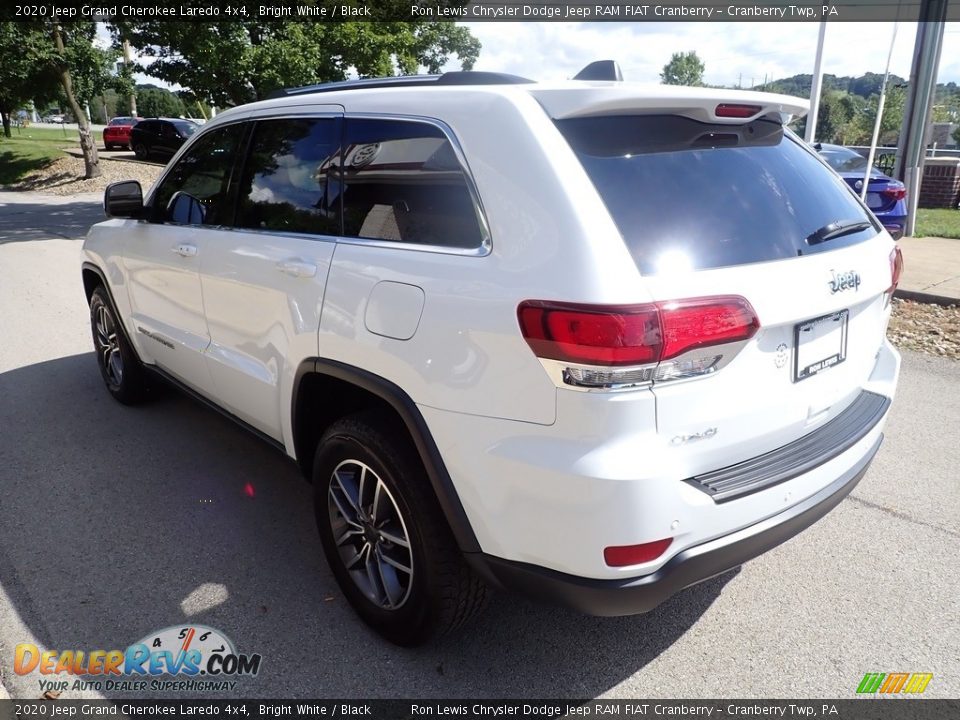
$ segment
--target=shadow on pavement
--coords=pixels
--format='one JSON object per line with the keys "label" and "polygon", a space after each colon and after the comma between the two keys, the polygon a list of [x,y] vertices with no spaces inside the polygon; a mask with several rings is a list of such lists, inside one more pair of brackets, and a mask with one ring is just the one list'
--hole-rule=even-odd
{"label": "shadow on pavement", "polygon": [[85,237],[91,225],[106,219],[103,210],[101,200],[73,200],[55,203],[37,202],[4,202],[3,196],[12,194],[3,192],[0,196],[0,244],[37,240],[60,239],[79,239]]}
{"label": "shadow on pavement", "polygon": [[[533,604],[520,598],[496,595],[486,613],[461,633],[433,647],[406,651],[386,644],[363,627],[342,598],[323,559],[312,516],[311,490],[289,460],[215,413],[172,391],[137,409],[120,406],[103,389],[92,352],[31,365],[0,374],[0,581],[29,630],[50,649],[119,649],[165,627],[194,621],[218,628],[233,640],[239,652],[262,654],[260,675],[240,680],[231,696],[279,698],[316,697],[593,697],[620,683],[664,652],[706,612],[735,572],[692,587],[643,617],[600,619]],[[16,678],[11,669],[12,647],[0,659],[14,695],[39,697],[38,674]],[[670,690],[650,687],[651,695]]]}

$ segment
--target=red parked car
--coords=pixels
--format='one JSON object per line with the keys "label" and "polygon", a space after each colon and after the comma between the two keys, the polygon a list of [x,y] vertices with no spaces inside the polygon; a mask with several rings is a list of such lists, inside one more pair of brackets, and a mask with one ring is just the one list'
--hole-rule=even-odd
{"label": "red parked car", "polygon": [[133,126],[143,118],[125,117],[114,117],[103,131],[103,140],[106,150],[110,150],[116,147],[130,148],[130,132]]}

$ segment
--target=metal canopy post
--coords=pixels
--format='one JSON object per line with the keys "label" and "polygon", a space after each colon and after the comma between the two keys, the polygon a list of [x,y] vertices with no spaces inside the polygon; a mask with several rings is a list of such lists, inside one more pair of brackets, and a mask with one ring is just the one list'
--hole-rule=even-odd
{"label": "metal canopy post", "polygon": [[822,60],[826,27],[826,22],[820,22],[814,72],[812,78],[810,99],[811,103],[807,118],[804,140],[811,145],[815,140],[822,86],[823,75]]}
{"label": "metal canopy post", "polygon": [[940,58],[948,0],[921,0],[919,19],[904,120],[899,140],[895,176],[904,182],[907,192],[908,215],[906,220],[905,235],[913,235],[915,228],[916,212],[925,156],[925,143],[926,129],[934,94],[938,66]]}

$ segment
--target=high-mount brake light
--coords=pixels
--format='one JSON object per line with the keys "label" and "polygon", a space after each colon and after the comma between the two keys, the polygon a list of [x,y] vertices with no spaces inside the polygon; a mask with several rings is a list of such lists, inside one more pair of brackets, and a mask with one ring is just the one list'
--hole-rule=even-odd
{"label": "high-mount brake light", "polygon": [[733,118],[738,118],[743,119],[752,117],[761,111],[762,107],[758,105],[722,103],[717,105],[715,109],[715,113],[716,117]]}
{"label": "high-mount brake light", "polygon": [[694,377],[712,373],[739,351],[738,345],[752,337],[761,325],[749,301],[739,296],[719,296],[635,305],[584,305],[534,300],[521,303],[517,311],[522,335],[539,359],[557,368],[564,384],[587,389],[620,389],[648,383]]}

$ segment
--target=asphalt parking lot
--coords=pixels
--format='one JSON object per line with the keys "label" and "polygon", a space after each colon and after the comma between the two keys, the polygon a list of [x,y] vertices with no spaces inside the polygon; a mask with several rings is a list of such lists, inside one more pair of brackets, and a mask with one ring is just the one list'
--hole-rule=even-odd
{"label": "asphalt parking lot", "polygon": [[[38,676],[13,673],[13,648],[27,641],[48,649],[119,649],[159,629],[194,621],[221,629],[241,651],[263,655],[260,675],[239,682],[232,696],[278,698],[317,697],[643,697],[852,697],[865,672],[932,672],[927,697],[960,697],[960,449],[960,363],[905,353],[900,389],[888,424],[886,441],[865,479],[837,509],[807,532],[737,571],[687,590],[646,616],[598,620],[500,595],[474,625],[438,646],[410,651],[389,646],[367,631],[343,601],[322,557],[311,512],[310,490],[291,462],[218,415],[172,392],[141,408],[125,408],[108,398],[95,365],[79,271],[81,236],[100,215],[97,198],[65,199],[52,206],[44,198],[0,193],[0,590],[0,671],[12,697],[39,698]],[[69,690],[62,697],[92,697],[90,692]]]}

